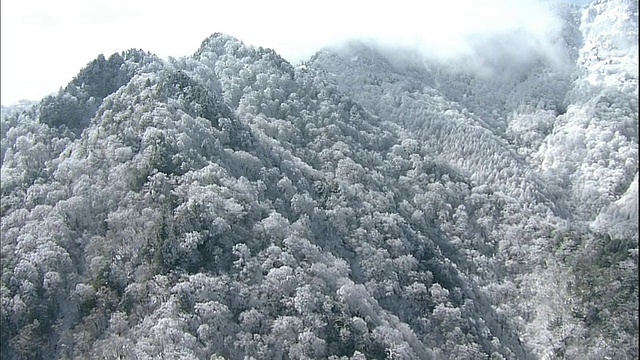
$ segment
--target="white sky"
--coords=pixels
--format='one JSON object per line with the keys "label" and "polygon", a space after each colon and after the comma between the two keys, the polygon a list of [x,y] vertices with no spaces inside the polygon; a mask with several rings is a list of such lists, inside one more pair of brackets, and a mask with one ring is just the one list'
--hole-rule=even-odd
{"label": "white sky", "polygon": [[[222,32],[236,37],[248,44],[272,48],[293,64],[307,59],[321,47],[346,38],[367,37],[386,43],[416,47],[425,52],[435,52],[441,55],[454,56],[470,52],[468,38],[485,34],[523,30],[533,39],[543,39],[558,26],[545,12],[539,0],[395,0],[391,1],[327,0],[310,3],[290,0],[260,1],[246,0],[208,1],[203,0],[157,1],[144,0],[2,0],[0,4],[1,85],[0,96],[2,105],[10,105],[21,99],[38,100],[66,85],[80,69],[102,52],[105,56],[131,48],[139,48],[164,57],[189,55],[196,51],[202,41],[214,32]],[[567,0],[576,3],[584,3],[588,0]]]}

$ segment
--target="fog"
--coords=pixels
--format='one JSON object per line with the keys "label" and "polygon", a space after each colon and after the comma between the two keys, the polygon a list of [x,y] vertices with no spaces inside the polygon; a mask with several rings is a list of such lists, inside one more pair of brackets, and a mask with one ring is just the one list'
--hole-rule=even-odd
{"label": "fog", "polygon": [[327,0],[310,5],[288,0],[266,2],[241,0],[216,4],[193,0],[175,2],[142,0],[138,1],[112,0],[87,1],[63,0],[52,2],[41,0],[9,0],[1,2],[1,103],[8,106],[20,99],[36,100],[57,90],[71,80],[78,70],[101,53],[106,55],[131,48],[140,48],[166,58],[192,54],[206,37],[215,32],[222,32],[236,37],[248,44],[272,48],[294,64],[307,59],[322,47],[338,44],[347,40],[360,39],[391,48],[416,50],[425,58],[449,61],[497,56],[518,61],[534,56],[541,56],[550,61],[561,62],[564,55],[556,43],[562,25],[548,9],[551,0],[468,0],[415,2],[407,0],[385,1],[345,1]]}

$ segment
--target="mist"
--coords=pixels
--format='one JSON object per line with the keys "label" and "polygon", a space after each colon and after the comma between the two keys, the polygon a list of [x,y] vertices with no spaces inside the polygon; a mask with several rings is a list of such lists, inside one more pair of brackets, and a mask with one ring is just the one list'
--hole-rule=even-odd
{"label": "mist", "polygon": [[559,42],[562,24],[549,8],[558,1],[520,0],[459,0],[443,2],[430,1],[420,4],[408,0],[386,1],[346,1],[329,0],[312,5],[286,0],[268,2],[240,1],[221,3],[205,3],[194,0],[183,0],[178,7],[172,2],[143,0],[130,3],[123,0],[83,2],[64,0],[53,3],[40,0],[26,2],[2,2],[2,81],[2,104],[8,105],[20,99],[37,100],[67,84],[81,68],[101,53],[106,55],[132,48],[137,48],[152,52],[162,57],[191,55],[206,37],[215,32],[227,33],[251,45],[272,48],[293,64],[307,60],[319,49],[353,40],[360,40],[389,49],[398,49],[416,51],[425,59],[473,64],[480,71],[491,71],[491,62],[507,59],[512,63],[524,62],[533,57],[539,57],[553,63],[562,64],[565,56]]}
{"label": "mist", "polygon": [[[318,45],[327,44],[334,45],[352,40],[357,40],[376,47],[394,63],[422,61],[426,63],[444,63],[461,71],[472,72],[482,76],[490,76],[500,72],[504,74],[505,69],[515,69],[540,61],[557,68],[566,67],[571,62],[562,35],[564,24],[554,11],[555,3],[526,0],[458,0],[435,5],[428,4],[416,5],[409,1],[400,1],[392,8],[381,6],[367,9],[368,16],[353,29],[348,19],[344,19],[343,30],[339,31],[341,36],[322,39],[322,34],[318,33]],[[295,54],[290,54],[289,58],[295,58]]]}

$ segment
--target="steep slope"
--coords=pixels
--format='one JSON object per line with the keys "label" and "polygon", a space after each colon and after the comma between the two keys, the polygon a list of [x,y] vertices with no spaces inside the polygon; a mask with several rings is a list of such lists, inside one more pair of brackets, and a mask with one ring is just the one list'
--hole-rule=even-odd
{"label": "steep slope", "polygon": [[606,1],[596,1],[583,10],[579,28],[583,36],[583,45],[580,49],[570,90],[565,100],[568,105],[566,114],[558,117],[553,131],[545,140],[533,157],[550,182],[554,182],[569,190],[576,217],[591,222],[602,209],[626,191],[638,169],[638,2],[621,0]]}
{"label": "steep slope", "polygon": [[[559,42],[569,65],[559,66],[539,58],[520,62],[501,78],[390,57],[381,50],[360,44],[320,52],[307,63],[295,68],[272,50],[247,46],[227,34],[210,35],[193,55],[165,62],[141,50],[96,59],[56,96],[46,98],[26,110],[2,111],[2,266],[0,312],[1,358],[124,358],[328,359],[634,358],[638,355],[637,268],[637,161],[618,162],[618,156],[637,156],[637,133],[628,132],[637,121],[637,106],[624,91],[637,92],[637,76],[625,64],[633,64],[633,46],[618,39],[608,55],[620,66],[586,60],[599,46],[608,20],[626,32],[638,11],[630,1],[597,1],[588,7],[558,7],[567,25]],[[574,135],[575,123],[590,122],[600,131],[618,125],[618,152],[598,153],[601,148],[587,146],[578,159],[565,152],[563,134]],[[594,177],[623,172],[606,199],[598,194],[579,197],[590,165],[604,166]],[[606,92],[619,91],[611,102],[627,101],[627,111],[611,106],[602,114],[590,111]],[[611,71],[594,85],[592,79],[604,66]]]}
{"label": "steep slope", "polygon": [[[412,54],[389,53],[387,49],[355,43],[319,52],[307,65],[378,116],[400,125],[404,135],[418,139],[431,155],[469,177],[473,189],[489,188],[500,192],[509,203],[511,212],[502,212],[493,231],[497,243],[496,258],[508,265],[509,272],[492,271],[499,277],[486,284],[489,290],[515,283],[519,290],[495,303],[513,318],[520,318],[523,338],[539,356],[603,356],[626,357],[637,353],[637,342],[631,337],[623,336],[626,345],[597,345],[595,339],[611,338],[614,331],[586,319],[589,312],[599,312],[610,305],[595,304],[592,298],[574,307],[574,316],[567,314],[565,303],[581,296],[591,280],[605,284],[614,272],[600,276],[585,269],[581,262],[599,262],[606,268],[618,268],[625,279],[623,299],[616,300],[628,310],[637,304],[637,292],[631,284],[637,264],[637,217],[613,215],[635,213],[630,208],[621,212],[620,205],[608,205],[620,198],[618,204],[633,205],[636,191],[631,181],[637,173],[638,124],[637,87],[637,4],[624,1],[599,1],[581,9],[574,6],[557,6],[556,11],[566,23],[558,41],[565,54],[554,62],[534,56],[525,61],[492,63],[480,58],[501,71],[493,74],[479,73],[475,68],[457,64],[444,64]],[[631,324],[626,322],[624,333],[637,333],[637,311],[632,311]],[[577,286],[567,279],[591,279]],[[602,210],[592,227],[594,233],[585,230]],[[603,285],[608,293],[617,291]],[[635,349],[628,354],[624,347]]]}
{"label": "steep slope", "polygon": [[[486,296],[470,277],[480,269],[469,259],[490,257],[493,247],[479,238],[463,247],[476,222],[465,208],[502,206],[478,196],[472,205],[468,179],[433,159],[418,141],[398,138],[395,126],[380,121],[305,68],[294,69],[272,51],[247,47],[234,38],[218,34],[206,40],[193,58],[151,64],[157,71],[139,73],[104,99],[79,136],[59,138],[59,128],[29,112],[20,115],[6,137],[7,154],[3,166],[3,329],[4,357],[59,357],[130,356],[208,357],[214,353],[229,358],[282,358],[361,356],[380,358],[392,353],[405,358],[476,357],[486,353],[527,359],[529,350],[522,346],[508,320],[492,311]],[[38,151],[24,143],[31,136],[58,142],[61,149],[29,167],[35,171],[30,184],[19,178],[30,155],[20,150]],[[449,243],[457,233],[458,244]]]}

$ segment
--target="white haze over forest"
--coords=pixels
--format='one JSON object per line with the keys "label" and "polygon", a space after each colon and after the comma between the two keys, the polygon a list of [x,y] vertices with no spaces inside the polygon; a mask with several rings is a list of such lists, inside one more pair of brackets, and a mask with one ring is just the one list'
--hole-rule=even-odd
{"label": "white haze over forest", "polygon": [[[272,48],[293,64],[307,60],[320,48],[354,38],[375,41],[387,46],[416,49],[424,55],[448,60],[473,56],[479,51],[504,54],[510,57],[526,56],[542,51],[546,58],[562,63],[562,54],[558,54],[556,43],[561,25],[547,9],[558,1],[520,0],[461,0],[442,2],[429,1],[422,4],[407,0],[388,2],[342,1],[330,0],[309,5],[287,0],[265,2],[251,1],[238,1],[205,5],[199,1],[191,0],[181,1],[179,6],[167,1],[83,1],[67,0],[55,1],[2,1],[1,103],[5,105],[13,104],[22,99],[36,100],[56,91],[73,77],[77,70],[101,53],[109,54],[131,48],[150,51],[162,57],[187,55],[199,46],[199,41],[214,32],[233,34],[247,44]],[[583,5],[583,0],[569,1]],[[492,41],[497,35],[501,41]]]}

